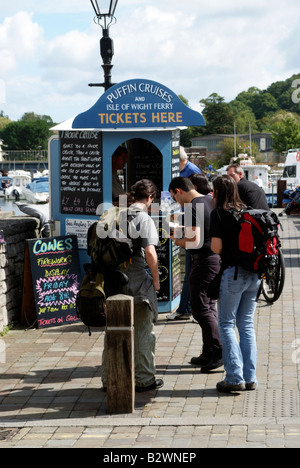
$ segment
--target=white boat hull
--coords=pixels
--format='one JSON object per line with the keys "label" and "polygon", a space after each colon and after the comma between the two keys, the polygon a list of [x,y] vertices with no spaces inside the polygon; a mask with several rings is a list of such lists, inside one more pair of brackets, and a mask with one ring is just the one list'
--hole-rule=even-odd
{"label": "white boat hull", "polygon": [[34,204],[43,203],[47,203],[49,200],[49,193],[47,192],[39,192],[41,193],[34,192],[27,188],[24,188],[22,194],[23,198],[27,200],[29,203]]}

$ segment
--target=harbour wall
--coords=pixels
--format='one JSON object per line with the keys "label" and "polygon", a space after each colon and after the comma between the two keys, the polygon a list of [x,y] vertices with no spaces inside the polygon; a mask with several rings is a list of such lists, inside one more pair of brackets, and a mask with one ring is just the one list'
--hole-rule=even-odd
{"label": "harbour wall", "polygon": [[39,237],[39,220],[28,216],[11,216],[7,213],[0,212],[0,306],[0,334],[4,328],[12,322],[16,322],[20,321],[21,315],[24,266],[24,262],[26,239],[31,239]]}

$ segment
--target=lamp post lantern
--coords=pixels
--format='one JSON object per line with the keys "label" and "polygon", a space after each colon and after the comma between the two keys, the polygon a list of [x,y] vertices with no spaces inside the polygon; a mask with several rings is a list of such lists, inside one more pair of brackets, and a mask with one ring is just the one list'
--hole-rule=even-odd
{"label": "lamp post lantern", "polygon": [[102,67],[104,71],[104,83],[95,83],[97,84],[90,83],[89,86],[97,86],[104,87],[105,91],[114,85],[111,82],[111,71],[113,67],[111,63],[114,52],[114,48],[113,41],[109,35],[109,29],[112,24],[115,24],[116,20],[114,14],[118,1],[119,0],[101,0],[102,5],[106,5],[100,7],[97,0],[90,0],[96,15],[94,19],[95,23],[101,26],[102,30],[102,37],[100,40],[100,52],[103,62]]}

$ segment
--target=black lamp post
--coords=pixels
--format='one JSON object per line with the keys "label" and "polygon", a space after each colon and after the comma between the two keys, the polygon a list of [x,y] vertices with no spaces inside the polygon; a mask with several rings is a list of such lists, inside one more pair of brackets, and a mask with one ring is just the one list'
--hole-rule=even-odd
{"label": "black lamp post", "polygon": [[117,21],[114,15],[118,0],[101,0],[102,4],[107,4],[100,8],[97,0],[90,0],[96,15],[94,19],[94,22],[102,27],[102,31],[103,35],[100,41],[100,51],[103,62],[102,67],[104,71],[104,83],[95,83],[97,84],[90,83],[89,86],[97,86],[104,87],[105,91],[114,85],[111,82],[111,71],[113,67],[111,63],[114,53],[114,49],[113,40],[109,36],[109,27]]}

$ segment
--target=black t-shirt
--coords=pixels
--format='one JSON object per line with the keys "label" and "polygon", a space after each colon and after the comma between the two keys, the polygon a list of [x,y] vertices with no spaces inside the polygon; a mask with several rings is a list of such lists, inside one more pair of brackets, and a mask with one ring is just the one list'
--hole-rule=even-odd
{"label": "black t-shirt", "polygon": [[237,248],[238,244],[239,229],[239,225],[235,218],[231,213],[224,209],[219,207],[212,211],[211,215],[210,226],[210,236],[222,239],[223,246],[221,256],[223,268],[224,267],[234,266],[237,263],[236,258],[238,250]]}
{"label": "black t-shirt", "polygon": [[255,209],[261,209],[268,210],[270,209],[267,202],[264,190],[256,184],[250,181],[243,177],[238,183],[238,189],[240,197],[243,202],[247,207],[251,207]]}
{"label": "black t-shirt", "polygon": [[[213,254],[210,248],[211,244],[210,235],[209,236],[210,228],[210,219],[211,213],[214,208],[213,198],[210,196],[204,195],[206,196],[202,196],[194,198],[191,203],[192,207],[192,227],[200,226],[201,238],[203,240],[203,244],[201,248],[197,249],[188,249],[192,254],[194,253],[208,255],[213,255]],[[186,226],[190,225],[189,224],[188,216],[186,214],[185,218]],[[200,208],[197,211],[197,206]]]}

